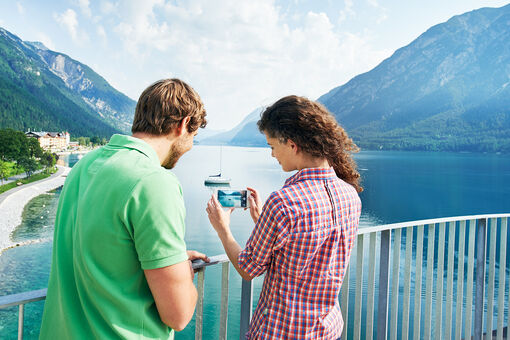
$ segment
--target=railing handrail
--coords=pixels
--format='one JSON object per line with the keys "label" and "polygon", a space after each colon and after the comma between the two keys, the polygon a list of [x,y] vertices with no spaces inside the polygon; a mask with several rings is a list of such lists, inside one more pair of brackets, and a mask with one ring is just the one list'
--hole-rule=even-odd
{"label": "railing handrail", "polygon": [[192,268],[196,270],[199,269],[210,266],[222,263],[229,262],[228,256],[225,254],[219,254],[221,255],[210,256],[209,258],[210,262],[205,262],[202,260],[194,260],[192,263]]}
{"label": "railing handrail", "polygon": [[[413,253],[413,227],[418,227],[416,254],[422,260],[424,230],[429,235],[428,246],[433,251],[427,251],[427,280],[425,290],[430,305],[433,288],[431,283],[434,271],[434,255],[435,229],[439,227],[438,246],[438,272],[443,270],[445,250],[445,226],[450,229],[448,239],[454,240],[448,247],[448,269],[454,270],[453,254],[455,246],[455,230],[460,227],[462,246],[462,263],[464,263],[464,237],[467,224],[463,222],[469,223],[469,257],[467,277],[472,277],[467,281],[466,300],[473,300],[473,282],[476,286],[474,305],[474,331],[475,337],[481,338],[484,314],[485,265],[489,255],[488,271],[490,283],[487,288],[490,302],[489,310],[493,311],[494,276],[495,248],[488,256],[486,248],[488,227],[490,222],[491,246],[495,245],[497,232],[495,228],[499,226],[505,230],[504,239],[506,240],[507,219],[510,217],[510,213],[437,218],[389,224],[359,229],[356,248],[359,244],[361,248],[357,250],[357,262],[363,264],[363,239],[369,237],[371,246],[371,257],[375,258],[376,240],[380,240],[379,287],[379,305],[377,313],[378,331],[377,338],[387,339],[387,326],[394,328],[394,324],[389,325],[387,320],[398,318],[398,310],[393,307],[390,313],[388,306],[390,295],[389,279],[391,270],[397,277],[391,286],[392,296],[398,297],[398,278],[400,267],[399,260],[402,234],[400,229],[409,228],[405,231],[406,241],[405,251],[407,266],[411,265]],[[209,262],[194,260],[191,267],[197,272],[197,288],[199,295],[196,311],[195,339],[202,339],[204,290],[205,267],[222,264],[220,339],[224,340],[227,336],[229,259],[226,253],[209,257]],[[18,338],[23,339],[23,326],[24,304],[46,299],[47,288],[0,297],[0,309],[19,305]],[[248,329],[251,317],[253,288],[251,282],[243,280],[241,306],[240,340]],[[346,309],[342,311],[344,315],[345,325],[342,337],[347,336],[348,299],[349,289],[347,284],[347,289],[342,290],[342,304],[346,305]],[[432,309],[429,305],[425,312],[426,317],[423,331],[430,336],[432,329]],[[436,321],[440,320],[435,335],[442,335],[441,324],[442,303],[438,302]],[[471,306],[466,313],[466,334],[471,332]],[[447,280],[447,291],[453,292],[453,276],[449,272]],[[360,286],[363,280],[362,269],[357,268],[356,277]],[[359,285],[356,290],[355,301],[361,300],[362,293]],[[370,286],[374,288],[375,262],[370,266],[374,272],[371,278]],[[439,301],[442,301],[443,283],[438,283]],[[360,322],[361,308],[355,310],[355,322]],[[418,290],[414,297],[421,296],[422,282],[420,275]],[[503,331],[503,320],[498,318],[498,334]],[[408,305],[410,297],[410,287],[407,287],[407,295],[403,298]],[[476,281],[472,279],[475,260],[476,262]],[[398,247],[392,250],[391,234]],[[506,259],[506,245],[499,256]],[[356,338],[360,338],[360,326],[354,333]],[[390,251],[392,255],[392,270],[389,266]],[[500,288],[497,293],[502,296],[498,301],[505,297]],[[344,280],[349,284],[348,269]],[[397,333],[392,330],[390,336],[394,339]],[[406,276],[410,281],[410,270],[406,270]],[[476,254],[474,253],[475,237],[477,241]],[[448,334],[451,330],[451,324],[447,324]],[[452,222],[460,222],[459,227],[455,223],[452,230]],[[459,326],[455,330],[456,334],[461,332]],[[392,304],[396,304],[396,298],[392,297]],[[374,330],[370,327],[368,334]],[[492,324],[492,313],[489,319]],[[420,326],[418,321],[418,333]]]}
{"label": "railing handrail", "polygon": [[6,308],[19,305],[37,301],[42,300],[46,298],[47,288],[42,289],[30,291],[14,294],[4,296],[0,296],[0,309]]}
{"label": "railing handrail", "polygon": [[[45,299],[47,294],[47,288],[43,288],[45,289],[34,290],[10,295],[0,296],[0,309],[6,308],[19,305],[37,301]],[[193,269],[197,270],[206,267],[226,262],[230,262],[226,254],[221,254],[219,255],[209,257],[210,262],[205,262],[201,260],[196,260],[192,262]]]}
{"label": "railing handrail", "polygon": [[369,234],[375,232],[405,228],[413,226],[426,225],[451,222],[483,219],[494,218],[501,218],[510,217],[510,213],[506,213],[502,214],[488,214],[480,215],[462,216],[450,217],[431,219],[403,222],[391,224],[380,225],[371,227],[367,227],[358,229],[358,235]]}

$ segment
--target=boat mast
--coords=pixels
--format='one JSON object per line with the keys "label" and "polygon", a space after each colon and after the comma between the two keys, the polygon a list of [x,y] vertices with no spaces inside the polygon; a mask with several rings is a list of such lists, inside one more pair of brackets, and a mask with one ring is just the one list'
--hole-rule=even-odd
{"label": "boat mast", "polygon": [[221,177],[222,169],[222,145],[220,145],[220,168],[219,177]]}

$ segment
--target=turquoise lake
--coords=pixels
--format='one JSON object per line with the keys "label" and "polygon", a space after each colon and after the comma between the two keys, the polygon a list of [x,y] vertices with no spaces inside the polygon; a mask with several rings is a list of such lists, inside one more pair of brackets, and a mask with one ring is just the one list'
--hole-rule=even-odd
{"label": "turquoise lake", "polygon": [[[364,151],[355,156],[365,189],[361,195],[363,210],[360,227],[440,217],[510,212],[510,156],[495,154],[400,152],[378,151]],[[12,237],[17,241],[43,239],[40,243],[11,249],[0,255],[0,296],[46,287],[49,274],[54,217],[59,195],[57,190],[33,199],[25,208],[22,225],[15,230]],[[173,171],[181,180],[187,211],[187,241],[189,249],[199,250],[211,256],[223,253],[223,249],[207,219],[205,207],[212,191],[202,184],[207,175],[219,173],[220,148],[212,146],[195,146],[191,151],[183,156]],[[271,157],[269,148],[223,147],[223,175],[232,178],[231,188],[240,189],[249,186],[256,187],[264,198],[272,191],[278,189],[292,173],[284,173],[275,159]],[[218,334],[221,267],[207,268],[205,282],[204,339],[216,339]],[[231,266],[229,290],[229,339],[238,339],[241,279]],[[239,243],[244,244],[254,226],[248,211],[237,210],[233,213],[231,227]],[[43,302],[26,305],[25,318],[25,339],[37,339]],[[17,339],[17,308],[0,310],[0,339]],[[176,334],[176,339],[194,339],[194,320],[184,331]],[[262,278],[254,281],[254,301],[258,299]],[[78,159],[78,155],[70,155],[67,160],[71,167]]]}

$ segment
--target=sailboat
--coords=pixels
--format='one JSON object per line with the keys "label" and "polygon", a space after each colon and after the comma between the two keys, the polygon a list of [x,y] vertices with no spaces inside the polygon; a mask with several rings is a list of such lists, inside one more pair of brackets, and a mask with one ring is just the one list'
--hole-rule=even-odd
{"label": "sailboat", "polygon": [[229,185],[231,180],[230,178],[223,177],[221,173],[222,169],[222,146],[220,146],[220,170],[219,174],[215,175],[211,175],[207,177],[204,181],[205,186],[206,185]]}

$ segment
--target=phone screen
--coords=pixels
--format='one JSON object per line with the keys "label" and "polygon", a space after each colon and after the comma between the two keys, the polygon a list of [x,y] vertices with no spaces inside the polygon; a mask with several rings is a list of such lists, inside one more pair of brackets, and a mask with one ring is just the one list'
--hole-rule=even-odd
{"label": "phone screen", "polygon": [[217,192],[217,198],[220,203],[223,207],[246,208],[248,200],[247,199],[247,190],[227,190],[219,189]]}

